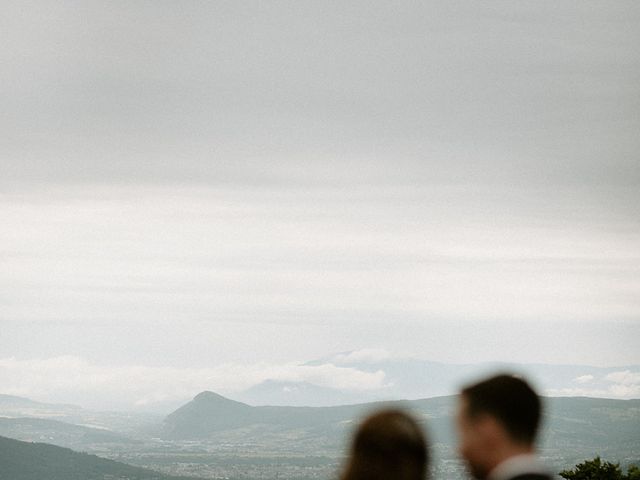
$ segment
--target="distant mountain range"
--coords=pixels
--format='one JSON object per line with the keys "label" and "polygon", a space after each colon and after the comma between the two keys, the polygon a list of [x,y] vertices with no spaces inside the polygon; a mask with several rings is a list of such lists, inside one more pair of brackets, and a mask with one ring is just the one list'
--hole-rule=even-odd
{"label": "distant mountain range", "polygon": [[271,432],[275,430],[282,431],[302,430],[319,434],[341,433],[346,425],[350,423],[364,411],[371,408],[371,405],[355,405],[327,407],[253,406],[231,400],[212,392],[202,392],[191,401],[166,417],[164,422],[163,435],[166,439],[177,440],[202,439],[214,436],[222,432],[257,426],[265,428]]}
{"label": "distant mountain range", "polygon": [[193,480],[193,477],[173,477],[149,470],[124,464],[92,455],[77,452],[64,448],[42,443],[31,443],[0,437],[0,480],[95,480],[116,479],[139,480]]}
{"label": "distant mountain range", "polygon": [[82,410],[80,406],[65,404],[52,404],[35,401],[28,398],[10,395],[0,394],[0,411],[5,415],[13,413],[18,413],[23,416],[32,412],[34,416],[38,415],[59,416],[72,415]]}
{"label": "distant mountain range", "polygon": [[[163,430],[164,438],[172,440],[200,440],[207,439],[221,441],[225,438],[237,437],[237,432],[251,432],[250,440],[258,442],[267,437],[271,441],[278,437],[282,441],[289,441],[293,438],[315,438],[317,443],[333,449],[343,448],[356,422],[367,412],[390,405],[386,402],[327,407],[252,406],[228,399],[212,392],[202,392],[191,401],[166,417]],[[640,461],[640,400],[619,400],[590,398],[560,397],[545,399],[546,410],[544,427],[541,437],[541,447],[551,458],[560,454],[578,459],[591,456],[613,454],[617,460]],[[449,451],[454,451],[455,439],[453,428],[456,396],[446,396],[393,403],[412,411],[417,417],[423,420],[433,443]]]}
{"label": "distant mountain range", "polygon": [[[151,422],[184,404],[201,390],[219,391],[231,398],[250,405],[333,406],[388,400],[429,398],[456,394],[462,385],[496,371],[508,371],[521,374],[532,381],[540,393],[549,396],[578,396],[627,399],[640,397],[640,365],[612,367],[597,367],[584,365],[526,364],[504,363],[450,364],[413,358],[393,356],[386,352],[367,349],[334,354],[311,361],[274,369],[279,375],[273,378],[268,376],[269,368],[258,374],[259,381],[242,391],[225,391],[215,384],[208,385],[204,379],[197,382],[199,386],[192,391],[161,384],[154,387],[162,400],[148,402],[146,398],[130,398],[124,403],[116,401],[117,408],[125,410],[136,418],[141,418],[146,414]],[[0,416],[53,418],[73,423],[87,423],[87,410],[73,405],[52,405],[7,395],[0,395]],[[112,421],[104,415],[97,416],[92,411],[91,420],[101,427],[110,426]],[[111,404],[105,395],[94,388],[94,404],[105,405]],[[184,392],[176,396],[176,391]]]}
{"label": "distant mountain range", "polygon": [[353,404],[369,400],[374,400],[381,395],[370,392],[353,392],[315,385],[311,383],[302,381],[298,382],[267,380],[233,396],[236,400],[254,405],[277,405],[300,406],[327,406]]}
{"label": "distant mountain range", "polygon": [[[53,445],[13,442],[6,438],[43,442],[95,453],[124,462],[177,475],[247,477],[248,472],[262,471],[267,478],[277,478],[284,467],[292,478],[314,478],[330,476],[342,461],[353,431],[359,420],[370,411],[392,405],[410,410],[425,425],[434,455],[434,479],[462,476],[463,468],[457,455],[453,427],[457,396],[447,396],[392,402],[367,402],[329,407],[253,406],[205,390],[163,419],[156,417],[155,423],[146,423],[132,414],[92,412],[72,407],[73,414],[61,417],[54,416],[70,407],[44,404],[17,397],[0,396],[0,417],[8,412],[40,412],[44,417],[0,418],[0,480],[39,480],[113,478],[140,479],[167,479],[162,474],[145,470],[121,470],[133,467],[65,449],[51,449]],[[544,425],[541,433],[540,450],[545,460],[557,471],[598,455],[623,464],[640,463],[640,400],[622,400],[576,397],[546,397]],[[95,425],[110,423],[110,431]],[[71,418],[78,418],[84,424],[72,424]]]}
{"label": "distant mountain range", "polygon": [[457,454],[453,429],[456,393],[463,384],[496,371],[508,371],[523,374],[546,396],[545,422],[540,441],[541,453],[550,466],[558,471],[598,455],[615,462],[640,464],[640,400],[622,400],[588,397],[640,397],[640,366],[610,368],[564,365],[526,365],[490,363],[475,365],[455,365],[381,355],[366,355],[362,351],[343,353],[309,362],[302,366],[331,366],[328,371],[358,376],[362,372],[374,374],[363,377],[382,379],[382,385],[371,389],[334,388],[303,381],[267,380],[229,398],[210,391],[201,392],[168,415],[146,412],[96,412],[76,406],[45,403],[0,393],[0,436],[18,440],[41,442],[96,454],[137,466],[140,470],[125,470],[131,466],[63,449],[51,450],[52,445],[0,442],[0,480],[115,479],[168,479],[163,474],[143,469],[150,468],[166,473],[214,478],[306,479],[329,478],[343,461],[353,429],[365,413],[392,403],[412,411],[424,424],[431,442],[434,461],[434,479],[462,478],[465,470]]}
{"label": "distant mountain range", "polygon": [[498,362],[474,364],[448,364],[412,358],[367,358],[354,352],[345,352],[305,363],[306,367],[330,364],[365,372],[384,372],[384,387],[367,390],[353,390],[332,388],[303,382],[282,381],[270,379],[232,396],[236,400],[253,405],[328,406],[387,400],[428,398],[455,394],[462,385],[479,377],[498,371],[507,371],[521,374],[531,380],[542,393],[551,396],[582,396],[608,398],[640,398],[640,365],[616,367],[597,367],[581,365],[521,364]]}
{"label": "distant mountain range", "polygon": [[32,442],[42,442],[79,450],[86,450],[88,445],[97,445],[104,446],[109,444],[123,446],[138,443],[130,437],[108,430],[93,428],[54,420],[38,418],[28,418],[0,418],[0,435],[15,439]]}
{"label": "distant mountain range", "polygon": [[[46,419],[58,423],[48,423],[49,427],[55,426],[54,430],[64,430],[56,435],[62,437],[69,436],[68,428],[69,424],[104,432],[110,430],[127,433],[137,431],[160,422],[163,416],[140,412],[97,412],[81,408],[80,406],[39,402],[22,397],[0,394],[0,435],[5,434],[12,428],[23,431],[25,437],[30,434],[27,419]],[[13,419],[21,419],[20,422],[1,421],[1,417]],[[61,446],[68,446],[75,449],[75,445],[62,442]],[[40,427],[32,428],[33,432],[41,432]],[[42,423],[41,427],[48,431],[53,431]],[[13,438],[19,438],[12,435],[7,435]],[[94,437],[100,434],[95,432]],[[25,440],[31,440],[28,436]]]}

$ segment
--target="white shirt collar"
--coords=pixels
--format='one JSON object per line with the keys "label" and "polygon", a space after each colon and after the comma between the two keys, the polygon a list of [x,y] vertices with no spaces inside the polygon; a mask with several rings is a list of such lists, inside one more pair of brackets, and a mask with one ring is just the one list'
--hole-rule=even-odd
{"label": "white shirt collar", "polygon": [[512,457],[504,461],[495,467],[488,475],[487,480],[507,480],[519,475],[528,473],[531,474],[544,474],[549,475],[549,471],[535,454],[521,454]]}

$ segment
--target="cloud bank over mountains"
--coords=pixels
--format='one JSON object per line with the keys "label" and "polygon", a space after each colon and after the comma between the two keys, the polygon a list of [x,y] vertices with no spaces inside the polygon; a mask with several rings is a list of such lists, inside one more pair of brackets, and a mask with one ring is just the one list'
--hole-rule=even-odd
{"label": "cloud bank over mountains", "polygon": [[[490,364],[474,365],[448,365],[395,356],[383,349],[364,349],[335,355],[325,359],[307,363],[267,364],[240,364],[228,363],[208,368],[155,367],[136,365],[107,366],[94,364],[80,358],[71,356],[26,360],[11,358],[0,359],[0,393],[27,397],[43,401],[78,404],[96,409],[155,409],[180,404],[201,391],[209,390],[233,397],[260,403],[260,397],[242,396],[254,386],[264,385],[277,390],[268,392],[270,398],[287,405],[287,395],[299,386],[310,385],[320,388],[308,394],[317,395],[320,391],[326,398],[322,400],[331,404],[332,391],[337,403],[347,398],[352,402],[380,399],[420,398],[435,395],[453,394],[462,382],[488,372],[502,369],[520,371],[531,376],[544,394],[552,396],[590,396],[621,399],[640,398],[640,367],[622,369],[587,367]],[[571,372],[589,368],[594,372],[572,377]],[[413,383],[413,390],[406,388]],[[305,401],[297,397],[296,402]]]}
{"label": "cloud bank over mountains", "polygon": [[210,368],[182,368],[141,366],[137,365],[109,367],[96,365],[74,356],[63,356],[44,359],[20,360],[13,358],[0,359],[0,393],[46,400],[73,402],[100,408],[144,406],[160,402],[183,401],[204,390],[213,390],[227,395],[240,392],[266,380],[275,380],[285,382],[305,382],[324,387],[355,392],[370,390],[383,390],[385,386],[385,376],[383,371],[367,372],[354,368],[338,366],[328,363],[315,366],[296,364],[272,364],[262,363],[247,365],[229,363]]}
{"label": "cloud bank over mountains", "polygon": [[640,398],[640,371],[633,371],[626,369],[609,373],[598,379],[592,375],[584,375],[574,378],[575,385],[564,388],[552,388],[547,391],[549,395],[556,396],[585,396],[609,398],[619,398],[623,399]]}

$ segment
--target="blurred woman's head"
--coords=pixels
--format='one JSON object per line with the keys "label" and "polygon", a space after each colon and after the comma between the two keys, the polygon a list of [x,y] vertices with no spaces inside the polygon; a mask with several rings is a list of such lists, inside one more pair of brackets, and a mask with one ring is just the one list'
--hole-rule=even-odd
{"label": "blurred woman's head", "polygon": [[423,431],[416,421],[409,415],[399,410],[382,410],[365,419],[356,432],[352,445],[348,463],[342,475],[340,480],[425,480],[428,463],[428,456],[426,440]]}

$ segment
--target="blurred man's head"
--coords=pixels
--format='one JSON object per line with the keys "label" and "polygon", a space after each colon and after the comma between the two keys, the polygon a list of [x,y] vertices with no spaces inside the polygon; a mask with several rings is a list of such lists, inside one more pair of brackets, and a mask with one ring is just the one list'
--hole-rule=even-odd
{"label": "blurred man's head", "polygon": [[533,452],[541,414],[541,403],[539,397],[525,381],[512,375],[498,375],[463,389],[460,396],[457,418],[457,424],[459,436],[459,451],[466,461],[472,474],[477,478],[483,479],[501,462],[515,455]]}

